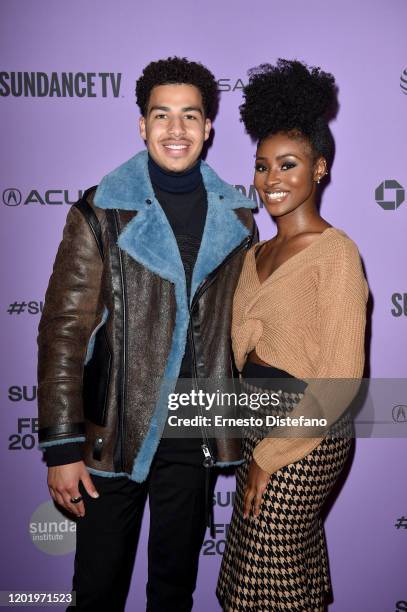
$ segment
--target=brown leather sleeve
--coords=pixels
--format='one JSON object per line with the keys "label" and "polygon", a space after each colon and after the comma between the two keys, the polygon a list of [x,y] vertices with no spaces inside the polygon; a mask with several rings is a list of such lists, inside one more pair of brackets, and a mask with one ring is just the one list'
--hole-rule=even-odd
{"label": "brown leather sleeve", "polygon": [[89,337],[97,322],[101,310],[100,297],[101,279],[103,264],[95,238],[84,215],[73,205],[68,214],[62,241],[59,247],[46,294],[44,307],[38,330],[38,398],[39,420],[39,442],[45,446],[84,439],[84,422],[82,396],[82,385],[83,369]]}

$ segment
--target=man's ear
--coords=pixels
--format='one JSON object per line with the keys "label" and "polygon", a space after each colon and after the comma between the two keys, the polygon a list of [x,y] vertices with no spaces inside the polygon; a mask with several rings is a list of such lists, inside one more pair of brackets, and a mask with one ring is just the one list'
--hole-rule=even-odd
{"label": "man's ear", "polygon": [[210,119],[206,118],[205,121],[204,136],[204,140],[207,141],[209,137],[212,127],[212,123]]}
{"label": "man's ear", "polygon": [[144,117],[142,115],[139,119],[139,129],[141,138],[145,141],[147,140],[146,129],[146,122]]}

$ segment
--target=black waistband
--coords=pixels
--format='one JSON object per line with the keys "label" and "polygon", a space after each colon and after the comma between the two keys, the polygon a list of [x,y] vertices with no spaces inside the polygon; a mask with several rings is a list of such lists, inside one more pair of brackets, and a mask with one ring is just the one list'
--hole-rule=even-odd
{"label": "black waistband", "polygon": [[[251,362],[252,361],[246,361],[242,371],[242,375],[244,379],[250,379],[250,383],[261,388],[271,389],[280,388],[285,392],[303,393],[307,386],[306,382],[293,376],[285,371],[271,366],[267,366]],[[276,386],[276,379],[279,380]]]}

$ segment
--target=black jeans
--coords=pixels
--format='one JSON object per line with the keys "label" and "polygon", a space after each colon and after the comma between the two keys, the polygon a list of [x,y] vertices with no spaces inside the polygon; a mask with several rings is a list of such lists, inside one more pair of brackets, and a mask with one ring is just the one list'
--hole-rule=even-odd
{"label": "black jeans", "polygon": [[[91,476],[100,495],[98,499],[91,498],[80,484],[80,491],[84,498],[86,515],[77,521],[77,541],[73,587],[76,592],[76,610],[84,610],[121,612],[124,608],[130,584],[145,500],[149,495],[150,523],[148,555],[147,612],[190,612],[193,602],[192,594],[195,588],[200,550],[204,539],[206,527],[205,504],[205,469],[201,466],[168,462],[157,458],[153,463],[149,478],[145,483],[140,484],[123,477],[115,478]],[[214,481],[211,477],[210,494],[213,494]]]}

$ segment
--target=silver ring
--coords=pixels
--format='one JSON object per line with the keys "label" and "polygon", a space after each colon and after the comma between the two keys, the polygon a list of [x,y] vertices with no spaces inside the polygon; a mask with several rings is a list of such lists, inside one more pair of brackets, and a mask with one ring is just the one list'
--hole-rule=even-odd
{"label": "silver ring", "polygon": [[81,496],[77,496],[79,497],[74,497],[70,499],[71,503],[76,504],[80,503],[83,499],[83,497]]}

